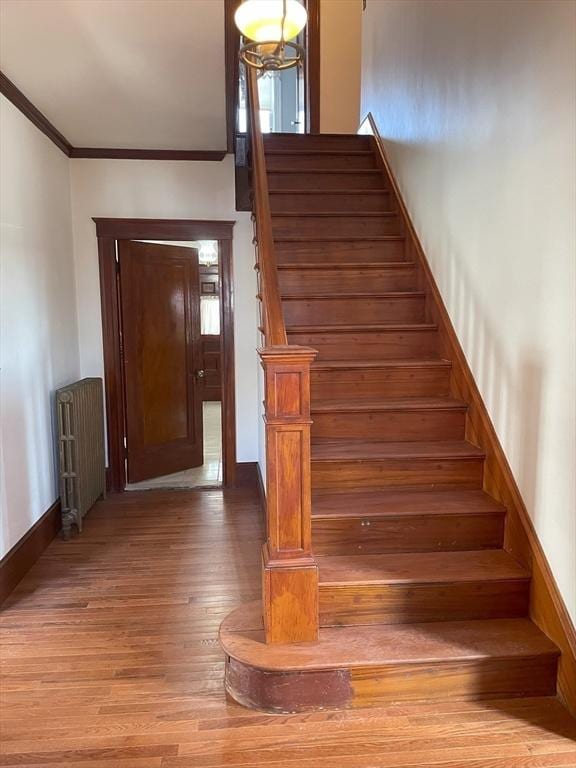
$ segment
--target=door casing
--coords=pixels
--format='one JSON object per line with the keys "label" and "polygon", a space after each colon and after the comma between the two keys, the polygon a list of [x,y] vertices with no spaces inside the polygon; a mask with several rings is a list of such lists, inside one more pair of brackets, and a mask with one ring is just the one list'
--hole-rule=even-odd
{"label": "door casing", "polygon": [[98,243],[102,320],[108,461],[107,478],[108,491],[123,492],[126,485],[125,450],[125,410],[120,325],[120,307],[117,284],[116,248],[118,240],[170,240],[174,241],[215,240],[219,243],[220,308],[221,334],[222,396],[222,451],[224,487],[233,487],[236,482],[236,440],[233,295],[232,241],[234,221],[145,219],[94,218]]}

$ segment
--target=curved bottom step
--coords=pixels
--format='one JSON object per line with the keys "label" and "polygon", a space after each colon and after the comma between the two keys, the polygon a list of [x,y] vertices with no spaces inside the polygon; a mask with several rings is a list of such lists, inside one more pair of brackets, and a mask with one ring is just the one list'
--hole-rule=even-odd
{"label": "curved bottom step", "polygon": [[220,641],[226,656],[226,691],[243,706],[274,713],[290,713],[336,708],[381,706],[392,702],[495,698],[555,695],[558,649],[533,623],[525,619],[503,619],[392,625],[329,627],[321,629],[319,642],[287,645],[265,645],[260,602],[240,606],[224,620],[220,629]]}

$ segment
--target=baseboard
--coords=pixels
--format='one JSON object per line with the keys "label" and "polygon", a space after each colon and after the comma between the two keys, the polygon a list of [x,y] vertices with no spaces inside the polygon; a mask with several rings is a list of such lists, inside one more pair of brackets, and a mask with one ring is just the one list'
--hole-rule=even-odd
{"label": "baseboard", "polygon": [[58,533],[61,527],[61,514],[60,499],[57,499],[43,515],[4,557],[0,562],[0,604],[2,604],[42,554],[46,548]]}
{"label": "baseboard", "polygon": [[266,518],[267,520],[266,508],[267,510],[266,494],[265,485],[265,481],[262,474],[261,464],[257,463],[257,479],[258,489],[261,505]]}
{"label": "baseboard", "polygon": [[257,462],[236,462],[236,478],[235,487],[250,487],[257,488],[258,484],[258,477]]}
{"label": "baseboard", "polygon": [[423,285],[434,299],[430,319],[438,324],[443,353],[453,364],[452,395],[469,403],[466,438],[486,450],[486,459],[484,478],[484,490],[507,507],[505,549],[532,571],[530,606],[530,617],[558,646],[562,652],[558,676],[558,694],[568,709],[576,716],[576,632],[560,593],[496,432],[463,351],[393,173],[383,140],[372,115],[369,112],[364,122],[369,124],[368,133],[373,135],[382,168],[388,177],[398,203],[399,212],[405,226],[410,257],[418,264]]}

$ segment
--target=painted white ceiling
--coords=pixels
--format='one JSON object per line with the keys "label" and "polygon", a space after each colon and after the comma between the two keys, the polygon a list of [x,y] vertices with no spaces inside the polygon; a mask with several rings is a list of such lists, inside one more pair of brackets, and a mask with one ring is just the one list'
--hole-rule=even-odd
{"label": "painted white ceiling", "polygon": [[0,0],[0,68],[75,147],[87,147],[153,149],[225,149],[224,0]]}

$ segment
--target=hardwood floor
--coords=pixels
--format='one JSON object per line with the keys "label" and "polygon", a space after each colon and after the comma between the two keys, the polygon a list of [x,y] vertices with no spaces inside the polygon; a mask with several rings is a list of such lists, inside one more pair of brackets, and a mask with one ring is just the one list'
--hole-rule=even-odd
{"label": "hardwood floor", "polygon": [[290,768],[423,768],[550,768],[554,766],[576,766],[576,723],[553,697],[474,702],[445,701],[427,705],[407,703],[363,710],[327,711],[298,715],[267,715],[244,708],[226,699],[223,685],[224,659],[217,640],[218,626],[230,609],[260,596],[260,545],[263,534],[257,495],[249,489],[233,491],[153,491],[112,496],[89,512],[82,536],[66,543],[56,539],[9,599],[1,615],[1,688],[2,746],[0,765],[87,768],[200,768],[228,766]]}

